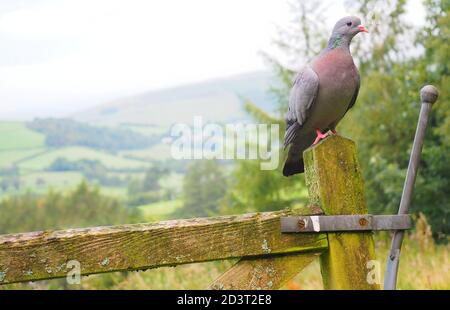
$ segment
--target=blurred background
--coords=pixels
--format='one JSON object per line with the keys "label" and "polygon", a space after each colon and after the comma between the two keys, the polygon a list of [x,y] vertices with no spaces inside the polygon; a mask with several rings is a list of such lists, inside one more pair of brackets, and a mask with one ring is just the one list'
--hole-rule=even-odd
{"label": "blurred background", "polygon": [[[307,203],[307,192],[302,175],[284,179],[280,169],[262,172],[258,160],[174,160],[170,152],[170,128],[176,123],[192,124],[194,116],[199,115],[206,121],[220,124],[244,122],[278,123],[283,132],[289,92],[295,72],[325,46],[334,23],[345,15],[358,15],[370,32],[354,37],[351,49],[361,75],[361,89],[357,103],[338,128],[339,132],[357,142],[370,213],[389,214],[397,211],[420,107],[419,90],[424,84],[434,84],[441,92],[433,109],[416,184],[412,210],[415,226],[403,247],[398,286],[402,289],[450,289],[450,250],[448,235],[450,228],[450,127],[449,74],[450,2],[446,0],[378,0],[330,1],[274,0],[218,1],[196,0],[185,1],[95,0],[1,0],[0,10],[0,234],[30,231],[145,222],[171,219],[297,208]],[[0,289],[195,289],[204,288],[234,261],[225,261],[156,269],[143,272],[124,272],[84,277],[80,285],[68,285],[64,279],[2,286]],[[286,289],[321,289],[322,285],[318,263],[314,263],[287,284]],[[390,241],[389,233],[380,233],[375,236],[380,263],[384,264]]]}

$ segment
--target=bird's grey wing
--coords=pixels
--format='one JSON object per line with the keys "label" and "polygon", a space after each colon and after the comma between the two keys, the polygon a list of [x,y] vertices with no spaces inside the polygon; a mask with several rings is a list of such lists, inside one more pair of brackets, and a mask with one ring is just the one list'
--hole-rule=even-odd
{"label": "bird's grey wing", "polygon": [[345,113],[347,113],[354,105],[356,101],[357,97],[359,93],[360,85],[360,77],[358,73],[357,75],[357,84],[356,89],[351,100],[349,105]]}
{"label": "bird's grey wing", "polygon": [[345,115],[354,105],[358,96],[359,91],[360,87],[360,77],[358,73],[357,76],[357,83],[356,88],[353,95],[345,112],[342,116],[333,123],[331,124],[329,128],[326,129],[326,131],[330,130],[331,129],[335,129],[335,128],[340,121]]}
{"label": "bird's grey wing", "polygon": [[295,79],[290,95],[289,104],[289,108],[285,118],[286,122],[286,129],[284,143],[284,147],[290,144],[295,138],[299,130],[307,120],[309,113],[309,111],[314,102],[318,92],[319,84],[319,79],[317,75],[310,66],[308,66],[301,70]]}

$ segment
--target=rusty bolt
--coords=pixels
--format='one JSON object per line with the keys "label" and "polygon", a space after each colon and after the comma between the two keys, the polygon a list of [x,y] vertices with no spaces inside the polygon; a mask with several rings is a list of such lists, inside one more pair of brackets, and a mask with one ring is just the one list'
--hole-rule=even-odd
{"label": "rusty bolt", "polygon": [[301,219],[298,221],[298,225],[301,230],[305,229],[307,223],[307,219]]}
{"label": "rusty bolt", "polygon": [[367,219],[363,218],[360,218],[359,221],[360,226],[366,226],[368,222]]}

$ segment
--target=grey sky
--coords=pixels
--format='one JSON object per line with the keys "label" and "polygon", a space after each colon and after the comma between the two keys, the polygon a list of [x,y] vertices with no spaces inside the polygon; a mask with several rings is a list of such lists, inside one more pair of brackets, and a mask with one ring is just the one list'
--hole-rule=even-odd
{"label": "grey sky", "polygon": [[[63,116],[116,98],[150,90],[217,77],[264,69],[264,64],[258,52],[271,49],[271,41],[275,35],[275,25],[285,26],[291,18],[286,1],[272,0],[81,0],[0,0],[0,119],[27,119],[37,116]],[[341,1],[336,1],[326,22],[329,29],[337,18],[353,12],[345,12]],[[410,12],[411,18],[418,20],[424,19],[418,0],[411,5]]]}

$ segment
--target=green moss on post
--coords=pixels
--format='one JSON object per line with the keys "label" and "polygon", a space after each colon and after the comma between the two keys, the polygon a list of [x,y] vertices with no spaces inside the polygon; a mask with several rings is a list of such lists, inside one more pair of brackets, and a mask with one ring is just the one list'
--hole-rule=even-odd
{"label": "green moss on post", "polygon": [[[357,160],[355,142],[339,136],[332,136],[304,152],[305,170],[305,176],[311,204],[322,208],[326,215],[368,214],[364,193],[364,187],[359,164]],[[375,253],[372,233],[328,233],[329,251],[321,255],[321,269],[325,289],[379,289],[379,284],[368,282],[368,273],[372,270],[368,268],[369,261],[375,260]]]}

